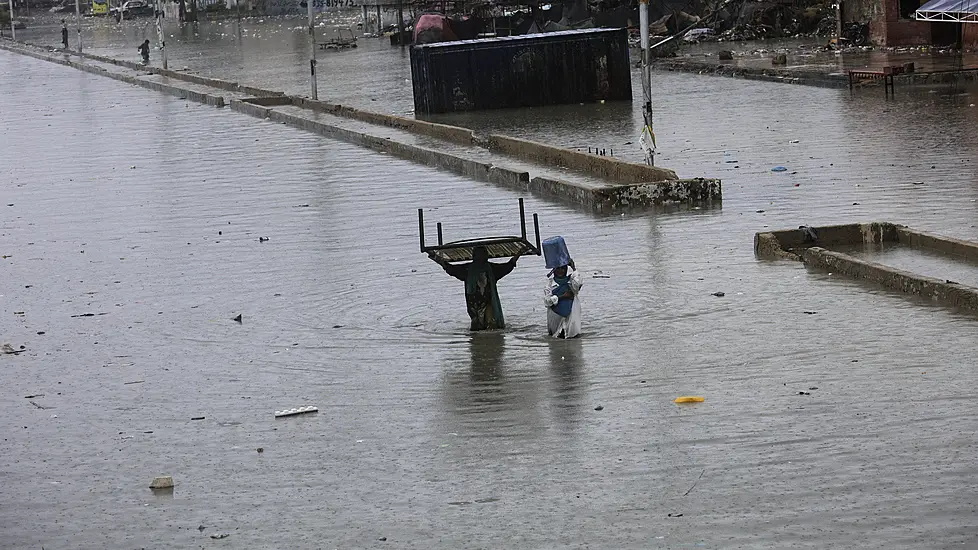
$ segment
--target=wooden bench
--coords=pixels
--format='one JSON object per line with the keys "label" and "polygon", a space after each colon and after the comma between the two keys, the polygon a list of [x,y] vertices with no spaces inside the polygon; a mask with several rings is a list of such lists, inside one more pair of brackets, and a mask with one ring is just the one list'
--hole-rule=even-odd
{"label": "wooden bench", "polygon": [[884,91],[887,97],[894,92],[894,77],[905,72],[906,68],[903,66],[884,66],[881,71],[869,70],[849,70],[848,75],[850,92],[857,82],[883,80],[884,87]]}

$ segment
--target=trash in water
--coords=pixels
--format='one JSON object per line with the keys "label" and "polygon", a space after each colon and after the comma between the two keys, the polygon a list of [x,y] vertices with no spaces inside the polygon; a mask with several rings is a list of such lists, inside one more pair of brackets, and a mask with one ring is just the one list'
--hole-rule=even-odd
{"label": "trash in water", "polygon": [[914,185],[924,185],[924,182],[922,181],[915,181],[911,183]]}
{"label": "trash in water", "polygon": [[239,314],[231,320],[235,321],[239,323],[242,323],[242,316],[243,315]]}
{"label": "trash in water", "polygon": [[788,141],[791,144],[796,144],[800,143],[800,140],[796,139]]}
{"label": "trash in water", "polygon": [[705,398],[701,396],[680,396],[675,399],[673,403],[697,403],[704,402]]}
{"label": "trash in water", "polygon": [[770,170],[773,172],[784,172],[788,170],[786,167],[782,166],[777,166],[773,168]]}
{"label": "trash in water", "polygon": [[192,417],[191,420],[195,421],[199,420],[203,420],[206,418],[203,416],[199,416],[201,417]]}
{"label": "trash in water", "polygon": [[172,476],[160,476],[153,479],[149,487],[152,489],[158,489],[173,488],[174,484]]}
{"label": "trash in water", "polygon": [[301,414],[318,412],[318,408],[313,406],[304,406],[302,407],[288,409],[274,412],[274,416],[278,418],[279,417],[291,416]]}
{"label": "trash in water", "polygon": [[26,350],[22,345],[20,350],[16,350],[8,343],[0,347],[0,351],[5,354],[17,354],[21,353]]}
{"label": "trash in water", "polygon": [[599,411],[603,410],[604,407],[600,405],[599,405],[594,408],[595,411]]}
{"label": "trash in water", "polygon": [[712,293],[712,296],[720,297],[724,297],[726,293],[722,292],[719,291],[717,292]]}
{"label": "trash in water", "polygon": [[215,534],[210,536],[210,538],[217,540],[227,538],[231,535],[228,533],[221,533],[219,534]]}

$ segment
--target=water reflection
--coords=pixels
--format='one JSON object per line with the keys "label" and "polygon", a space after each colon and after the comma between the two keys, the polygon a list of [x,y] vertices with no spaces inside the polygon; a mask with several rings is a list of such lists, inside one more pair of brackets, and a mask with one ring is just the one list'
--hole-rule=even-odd
{"label": "water reflection", "polygon": [[468,359],[448,357],[443,396],[452,432],[476,432],[480,435],[511,435],[522,434],[539,420],[538,410],[544,395],[538,382],[545,372],[535,364],[535,353],[528,354],[515,343],[507,341],[507,333],[502,331],[487,331],[470,334],[468,345]]}
{"label": "water reflection", "polygon": [[470,378],[473,386],[490,386],[485,391],[492,393],[498,393],[500,389],[497,384],[502,381],[502,373],[501,360],[504,350],[505,339],[503,331],[484,331],[472,334],[469,345],[470,359]]}
{"label": "water reflection", "polygon": [[583,346],[583,340],[579,338],[567,340],[548,339],[550,364],[551,384],[553,388],[551,405],[555,424],[564,428],[571,428],[577,424],[584,409],[581,404],[583,395],[582,374],[584,369]]}

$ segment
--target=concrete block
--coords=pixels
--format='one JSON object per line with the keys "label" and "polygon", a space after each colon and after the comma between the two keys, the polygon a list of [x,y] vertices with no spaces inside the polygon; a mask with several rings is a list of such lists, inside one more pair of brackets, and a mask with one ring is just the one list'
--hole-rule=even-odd
{"label": "concrete block", "polygon": [[901,270],[888,266],[859,259],[842,253],[830,251],[819,247],[811,247],[804,252],[803,260],[807,266],[833,271],[851,278],[864,280],[876,283],[890,289],[931,299],[952,307],[974,311],[978,311],[978,288],[934,278]]}
{"label": "concrete block", "polygon": [[264,96],[260,97],[251,97],[242,99],[242,101],[256,105],[269,107],[274,106],[283,106],[292,105],[293,102],[291,97],[286,96]]}
{"label": "concrete block", "polygon": [[488,178],[489,182],[507,187],[512,189],[521,190],[529,190],[530,174],[527,172],[521,172],[497,166],[491,166],[488,171]]}
{"label": "concrete block", "polygon": [[488,136],[485,141],[486,146],[491,150],[521,159],[575,170],[620,183],[647,183],[678,179],[676,173],[671,170],[623,161],[610,157],[604,157],[583,153],[519,138],[494,134]]}
{"label": "concrete block", "polygon": [[913,273],[827,249],[830,246],[849,246],[865,244],[900,243],[913,248],[939,251],[970,261],[978,260],[978,243],[919,232],[903,226],[884,222],[816,227],[817,239],[801,229],[757,233],[754,239],[755,254],[760,258],[801,260],[809,267],[830,270],[843,276],[872,282],[893,290],[932,299],[949,306],[978,312],[978,288],[967,285]]}
{"label": "concrete block", "polygon": [[173,488],[174,486],[173,478],[170,476],[163,476],[159,477],[155,477],[152,481],[149,487],[153,489],[162,489]]}

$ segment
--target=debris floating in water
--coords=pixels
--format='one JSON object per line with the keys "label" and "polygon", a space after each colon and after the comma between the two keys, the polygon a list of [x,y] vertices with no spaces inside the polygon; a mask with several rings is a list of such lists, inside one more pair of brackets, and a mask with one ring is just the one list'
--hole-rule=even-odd
{"label": "debris floating in water", "polygon": [[701,396],[680,396],[673,401],[676,403],[697,403],[704,402],[705,398]]}
{"label": "debris floating in water", "polygon": [[159,477],[155,477],[152,481],[150,485],[150,489],[160,489],[173,488],[174,486],[173,478],[170,476],[163,476]]}
{"label": "debris floating in water", "polygon": [[770,170],[773,172],[786,172],[788,169],[786,167],[782,166],[777,166],[773,168]]}
{"label": "debris floating in water", "polygon": [[318,412],[318,408],[313,406],[305,406],[303,407],[293,408],[274,412],[275,417],[280,417],[291,416],[300,414],[313,413]]}

